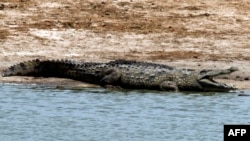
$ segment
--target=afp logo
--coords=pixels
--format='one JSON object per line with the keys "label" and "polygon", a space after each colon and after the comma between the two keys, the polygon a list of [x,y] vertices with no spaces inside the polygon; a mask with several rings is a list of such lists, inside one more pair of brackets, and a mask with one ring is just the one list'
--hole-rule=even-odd
{"label": "afp logo", "polygon": [[224,125],[224,141],[250,141],[250,125]]}

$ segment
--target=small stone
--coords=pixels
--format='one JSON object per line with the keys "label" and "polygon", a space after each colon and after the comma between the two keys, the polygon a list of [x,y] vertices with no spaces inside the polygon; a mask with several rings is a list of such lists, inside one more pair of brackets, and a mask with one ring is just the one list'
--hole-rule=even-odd
{"label": "small stone", "polygon": [[2,10],[6,7],[5,6],[4,4],[0,4],[0,10]]}
{"label": "small stone", "polygon": [[249,94],[248,94],[240,93],[242,94],[238,94],[238,96],[250,96]]}

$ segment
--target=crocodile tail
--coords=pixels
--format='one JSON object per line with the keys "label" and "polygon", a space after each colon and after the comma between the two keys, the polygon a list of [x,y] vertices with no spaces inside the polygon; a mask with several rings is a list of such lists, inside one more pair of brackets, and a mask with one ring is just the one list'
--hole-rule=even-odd
{"label": "crocodile tail", "polygon": [[69,72],[70,67],[72,69],[77,66],[77,63],[65,60],[46,60],[42,61],[38,59],[34,60],[19,63],[19,64],[14,65],[3,71],[2,75],[3,77],[10,76],[33,76],[52,77],[67,77],[67,75],[72,75],[70,74],[66,74],[69,73]]}
{"label": "crocodile tail", "polygon": [[78,80],[89,83],[100,84],[100,79],[103,77],[102,72],[99,67],[103,67],[104,64],[102,63],[82,62],[78,62],[66,60],[43,60],[35,59],[37,60],[33,60],[19,63],[8,68],[2,72],[2,76],[4,77],[11,76],[24,76],[45,77],[49,77],[68,78]]}
{"label": "crocodile tail", "polygon": [[23,76],[27,75],[26,76],[39,74],[38,66],[40,65],[40,60],[36,59],[37,60],[34,60],[23,62],[20,63],[12,66],[7,69],[6,69],[2,72],[2,76],[4,77],[9,76]]}

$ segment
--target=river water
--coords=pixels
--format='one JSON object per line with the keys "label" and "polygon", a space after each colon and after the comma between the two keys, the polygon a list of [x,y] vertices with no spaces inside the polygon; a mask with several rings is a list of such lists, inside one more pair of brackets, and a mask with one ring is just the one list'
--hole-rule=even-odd
{"label": "river water", "polygon": [[[99,88],[91,88],[79,90],[50,88],[34,85],[24,85],[0,84],[0,137],[1,141],[50,141],[54,140],[67,141],[163,141],[223,141],[223,124],[250,124],[250,97],[243,97],[237,96],[239,92],[225,93],[182,93],[170,92],[148,91],[115,91]],[[243,91],[243,93],[250,94],[250,91]]]}

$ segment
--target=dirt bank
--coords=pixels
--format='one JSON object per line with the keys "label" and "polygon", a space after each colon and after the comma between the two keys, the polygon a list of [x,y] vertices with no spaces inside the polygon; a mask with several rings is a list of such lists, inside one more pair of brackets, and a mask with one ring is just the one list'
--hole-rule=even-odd
{"label": "dirt bank", "polygon": [[[19,62],[37,58],[44,59],[70,59],[86,61],[94,61],[105,62],[110,60],[119,59],[141,60],[166,64],[182,68],[204,69],[227,68],[234,66],[238,67],[240,71],[234,73],[228,77],[223,77],[219,80],[236,86],[241,89],[250,89],[250,65],[249,61],[250,57],[250,2],[243,0],[236,1],[224,0],[203,1],[199,0],[194,0],[178,1],[172,0],[168,1],[162,0],[108,0],[104,1],[94,0],[63,0],[59,1],[51,0],[2,0],[0,4],[0,70]],[[36,79],[24,77],[14,77],[4,78],[0,77],[0,82],[32,83],[62,85],[87,86],[79,82],[63,79]]]}

